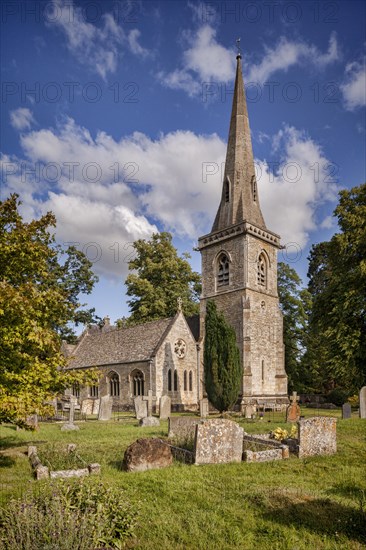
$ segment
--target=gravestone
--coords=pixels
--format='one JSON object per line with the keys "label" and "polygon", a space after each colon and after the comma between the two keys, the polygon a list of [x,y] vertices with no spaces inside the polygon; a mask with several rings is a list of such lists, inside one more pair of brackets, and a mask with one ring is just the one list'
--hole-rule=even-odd
{"label": "gravestone", "polygon": [[147,416],[147,417],[140,419],[139,424],[140,427],[145,427],[160,426],[160,422],[158,418],[151,416]]}
{"label": "gravestone", "polygon": [[202,421],[198,418],[192,417],[169,417],[169,426],[168,437],[173,438],[179,441],[193,440],[195,436],[196,425]]}
{"label": "gravestone", "polygon": [[123,461],[123,469],[130,471],[145,471],[151,469],[155,469],[167,467],[171,465],[173,460],[171,449],[167,443],[159,439],[153,438],[149,438],[147,439],[139,439],[128,447],[125,453]]}
{"label": "gravestone", "polygon": [[169,396],[164,395],[160,398],[159,409],[159,416],[161,420],[163,420],[169,418],[171,413],[171,400]]}
{"label": "gravestone", "polygon": [[223,419],[214,419],[204,421],[197,425],[195,437],[195,464],[215,464],[237,462],[242,462],[243,446],[243,440],[244,430],[234,421]]}
{"label": "gravestone", "polygon": [[111,419],[112,413],[113,400],[114,399],[109,396],[102,396],[100,399],[100,404],[98,416],[98,420],[105,421],[107,421]]}
{"label": "gravestone", "polygon": [[347,419],[351,418],[352,411],[351,409],[351,405],[348,403],[346,403],[342,405],[342,419]]}
{"label": "gravestone", "polygon": [[93,415],[97,415],[99,413],[100,403],[100,399],[98,398],[93,400],[93,408],[92,413]]}
{"label": "gravestone", "polygon": [[148,416],[147,411],[147,402],[143,400],[142,396],[139,396],[134,399],[135,412],[137,421],[138,420],[140,420]]}
{"label": "gravestone", "polygon": [[90,415],[93,414],[93,410],[94,400],[89,398],[85,399],[84,399],[81,404],[81,413],[86,415]]}
{"label": "gravestone", "polygon": [[156,396],[153,396],[153,394],[152,390],[148,390],[148,396],[145,396],[144,395],[143,400],[147,402],[147,416],[152,416],[153,408],[153,402],[157,400]]}
{"label": "gravestone", "polygon": [[38,420],[38,415],[36,414],[31,414],[33,415],[29,415],[26,419],[26,423],[30,428],[34,430],[38,430],[39,429]]}
{"label": "gravestone", "polygon": [[256,413],[256,406],[251,404],[249,404],[245,406],[245,418],[247,419],[251,419]]}
{"label": "gravestone", "polygon": [[298,406],[299,397],[298,397],[296,392],[293,392],[293,393],[290,399],[291,401],[290,405],[287,407],[286,412],[286,422],[297,422],[300,418],[301,411],[299,405]]}
{"label": "gravestone", "polygon": [[337,419],[330,417],[313,417],[298,421],[299,445],[298,454],[299,458],[316,455],[328,455],[336,453],[337,449],[336,434],[336,425]]}
{"label": "gravestone", "polygon": [[66,423],[61,427],[61,431],[68,431],[79,430],[78,426],[74,424],[75,406],[76,406],[77,400],[75,397],[71,396],[70,399],[69,417],[69,421]]}
{"label": "gravestone", "polygon": [[207,417],[209,414],[209,402],[207,398],[204,398],[200,400],[200,414],[201,418],[207,418]]}
{"label": "gravestone", "polygon": [[366,417],[366,386],[365,386],[361,388],[359,395],[359,415],[361,419],[365,419]]}

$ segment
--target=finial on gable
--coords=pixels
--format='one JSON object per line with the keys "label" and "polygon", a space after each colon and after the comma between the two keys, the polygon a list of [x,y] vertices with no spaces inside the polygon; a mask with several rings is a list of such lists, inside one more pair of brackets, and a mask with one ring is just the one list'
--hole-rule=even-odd
{"label": "finial on gable", "polygon": [[177,309],[178,312],[182,312],[182,304],[183,302],[181,297],[179,296],[177,299],[178,308]]}

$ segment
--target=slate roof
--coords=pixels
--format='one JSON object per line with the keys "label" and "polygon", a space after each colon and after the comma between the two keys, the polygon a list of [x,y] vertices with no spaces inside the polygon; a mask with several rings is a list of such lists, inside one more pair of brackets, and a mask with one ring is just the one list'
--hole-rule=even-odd
{"label": "slate roof", "polygon": [[153,355],[161,340],[165,335],[175,319],[175,317],[154,321],[140,325],[108,331],[98,330],[88,330],[82,337],[80,342],[73,353],[74,357],[69,364],[69,368],[81,368],[123,363],[143,361],[148,361]]}
{"label": "slate roof", "polygon": [[196,342],[198,342],[198,341],[200,337],[200,317],[198,314],[190,317],[186,317],[186,320],[189,327]]}

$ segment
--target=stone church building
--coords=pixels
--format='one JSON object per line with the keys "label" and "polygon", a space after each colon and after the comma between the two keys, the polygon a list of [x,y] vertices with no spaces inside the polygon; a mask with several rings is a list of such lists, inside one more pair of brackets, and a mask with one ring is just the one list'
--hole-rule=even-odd
{"label": "stone church building", "polygon": [[277,251],[281,248],[280,237],[267,228],[261,211],[254,166],[252,146],[241,64],[241,54],[237,58],[236,76],[221,200],[211,232],[199,238],[198,245],[202,258],[202,290],[200,316],[188,319],[180,309],[174,318],[160,320],[133,327],[118,329],[107,324],[101,329],[92,326],[82,336],[77,346],[67,351],[71,354],[69,368],[83,368],[98,367],[102,372],[102,378],[98,387],[80,389],[79,398],[112,395],[115,403],[127,408],[132,406],[134,396],[146,395],[150,388],[158,403],[161,395],[169,395],[176,410],[195,409],[204,392],[203,357],[204,322],[207,300],[213,300],[235,331],[243,368],[242,388],[236,407],[244,410],[248,405],[270,403],[287,404],[287,378],[284,367],[283,322],[277,291]]}

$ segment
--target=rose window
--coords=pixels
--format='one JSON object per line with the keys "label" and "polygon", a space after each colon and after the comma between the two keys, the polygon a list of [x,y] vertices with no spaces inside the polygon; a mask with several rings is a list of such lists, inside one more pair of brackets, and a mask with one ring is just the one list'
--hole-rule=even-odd
{"label": "rose window", "polygon": [[175,342],[174,347],[174,351],[178,358],[182,358],[185,356],[186,352],[186,344],[183,339],[179,339]]}

